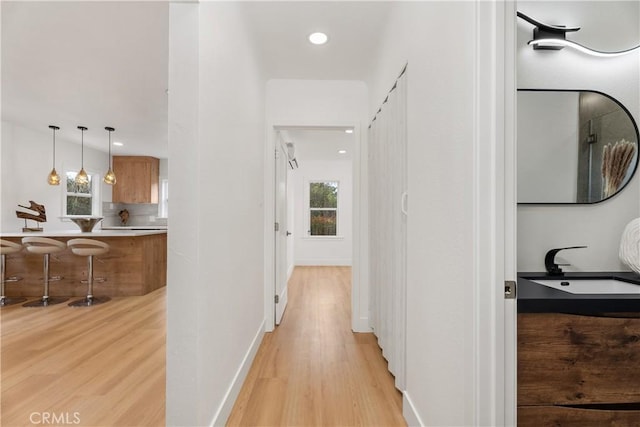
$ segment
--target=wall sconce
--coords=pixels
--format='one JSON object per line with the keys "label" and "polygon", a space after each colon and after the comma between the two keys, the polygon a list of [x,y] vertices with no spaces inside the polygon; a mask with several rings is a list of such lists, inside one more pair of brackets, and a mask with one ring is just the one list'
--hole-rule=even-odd
{"label": "wall sconce", "polygon": [[566,39],[566,33],[579,31],[581,27],[567,27],[559,25],[552,25],[543,23],[518,11],[517,16],[535,26],[533,33],[533,39],[527,43],[533,46],[534,50],[559,50],[565,47],[571,47],[579,51],[593,56],[604,57],[614,57],[630,53],[640,48],[640,45],[626,50],[609,52],[605,52],[592,49],[572,41]]}
{"label": "wall sconce", "polygon": [[61,129],[57,126],[53,125],[49,125],[49,128],[52,129],[53,133],[53,166],[51,171],[48,176],[48,184],[51,185],[59,185],[60,183],[60,177],[57,172],[55,168],[55,131]]}
{"label": "wall sconce", "polygon": [[105,183],[111,185],[115,185],[116,183],[116,176],[112,169],[111,145],[111,132],[115,130],[113,127],[105,127],[105,128],[109,133],[109,147],[108,151],[109,159],[108,158],[109,163],[108,170],[103,179]]}
{"label": "wall sconce", "polygon": [[86,184],[90,181],[89,180],[88,176],[83,166],[84,148],[84,144],[83,139],[84,131],[88,129],[87,128],[83,126],[78,126],[77,128],[82,131],[81,148],[81,169],[78,173],[75,178],[75,182],[78,184]]}

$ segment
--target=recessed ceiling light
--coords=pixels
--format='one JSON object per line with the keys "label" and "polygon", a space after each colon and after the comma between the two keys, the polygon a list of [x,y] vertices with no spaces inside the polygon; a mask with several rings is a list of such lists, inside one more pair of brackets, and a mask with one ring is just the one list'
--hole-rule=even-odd
{"label": "recessed ceiling light", "polygon": [[312,44],[319,45],[325,44],[327,42],[328,38],[326,34],[321,32],[317,32],[309,35],[308,39]]}
{"label": "recessed ceiling light", "polygon": [[123,146],[123,143],[121,142],[113,142],[113,145],[116,146]]}
{"label": "recessed ceiling light", "polygon": [[338,150],[338,153],[341,154],[346,154],[347,152],[346,150],[342,149],[343,150]]}
{"label": "recessed ceiling light", "polygon": [[352,129],[347,129],[346,128],[345,133],[350,134],[351,134],[355,131]]}

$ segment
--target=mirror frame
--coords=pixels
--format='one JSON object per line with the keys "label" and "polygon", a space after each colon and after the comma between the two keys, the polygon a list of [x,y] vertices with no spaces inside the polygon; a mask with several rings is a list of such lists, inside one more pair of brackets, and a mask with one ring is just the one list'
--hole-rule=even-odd
{"label": "mirror frame", "polygon": [[[636,121],[630,111],[619,101],[610,95],[600,91],[589,89],[548,89],[526,88],[518,88],[516,92],[588,92],[598,94],[608,98],[619,106],[628,116],[634,128],[636,137],[636,162],[633,170],[628,180],[612,195],[594,202],[517,202],[517,205],[576,205],[581,206],[598,204],[611,199],[615,197],[625,189],[628,184],[632,181],[636,174],[640,160],[640,133]],[[516,133],[516,147],[517,145],[517,131]],[[517,170],[516,172],[516,180],[517,178]]]}

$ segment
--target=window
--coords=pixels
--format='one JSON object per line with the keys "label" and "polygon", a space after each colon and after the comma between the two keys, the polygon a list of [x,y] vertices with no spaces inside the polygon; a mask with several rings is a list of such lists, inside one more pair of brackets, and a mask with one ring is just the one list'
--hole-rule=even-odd
{"label": "window", "polygon": [[168,218],[168,179],[164,179],[160,181],[158,212],[158,218]]}
{"label": "window", "polygon": [[63,204],[64,216],[95,216],[99,214],[98,203],[98,185],[95,185],[95,182],[99,182],[95,175],[89,175],[89,182],[86,184],[78,184],[75,182],[76,172],[66,172],[65,176],[66,180],[63,195],[64,199]]}
{"label": "window", "polygon": [[338,190],[338,181],[325,181],[321,182],[309,182],[309,234],[312,236],[337,236],[337,212]]}

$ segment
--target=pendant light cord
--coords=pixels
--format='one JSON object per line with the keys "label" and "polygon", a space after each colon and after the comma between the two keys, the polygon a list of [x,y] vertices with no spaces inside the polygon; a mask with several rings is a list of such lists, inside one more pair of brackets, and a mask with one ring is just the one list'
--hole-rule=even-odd
{"label": "pendant light cord", "polygon": [[113,168],[112,167],[111,149],[111,130],[109,130],[109,151],[108,149],[109,157],[109,169]]}
{"label": "pendant light cord", "polygon": [[81,143],[81,169],[85,169],[83,168],[84,152],[84,143],[83,139],[84,133],[84,129],[82,129],[81,132],[82,132]]}

